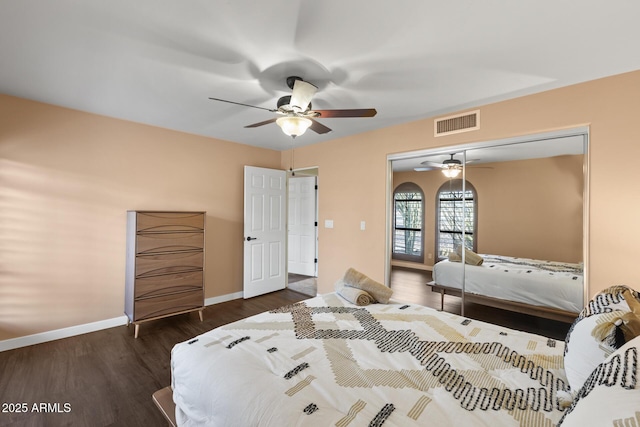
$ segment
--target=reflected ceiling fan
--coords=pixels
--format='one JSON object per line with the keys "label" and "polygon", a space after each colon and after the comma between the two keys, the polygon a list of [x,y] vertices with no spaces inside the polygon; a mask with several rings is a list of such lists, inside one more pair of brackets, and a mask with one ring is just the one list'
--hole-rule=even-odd
{"label": "reflected ceiling fan", "polygon": [[377,113],[375,108],[361,109],[317,110],[312,110],[311,99],[319,88],[297,76],[291,76],[286,79],[287,85],[292,91],[291,95],[281,97],[277,102],[277,108],[271,109],[237,102],[211,97],[209,99],[238,105],[260,109],[279,114],[282,117],[275,117],[271,119],[245,126],[245,128],[255,128],[275,122],[281,127],[284,133],[294,138],[302,134],[309,128],[320,135],[332,130],[314,119],[319,118],[374,117]]}
{"label": "reflected ceiling fan", "polygon": [[[454,154],[450,154],[450,159],[446,159],[441,163],[429,161],[424,161],[419,164],[424,165],[424,166],[414,168],[414,170],[420,172],[424,171],[428,171],[436,169],[441,169],[444,175],[449,178],[455,178],[461,173],[463,164],[461,160],[457,159],[454,159]],[[477,161],[477,159],[466,160],[465,165],[475,161]],[[491,167],[475,166],[468,166],[470,167],[479,168],[483,168],[492,169]]]}

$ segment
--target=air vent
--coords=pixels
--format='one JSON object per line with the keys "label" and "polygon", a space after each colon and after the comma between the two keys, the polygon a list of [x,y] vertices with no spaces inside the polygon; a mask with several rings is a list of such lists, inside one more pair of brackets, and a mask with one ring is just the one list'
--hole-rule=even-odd
{"label": "air vent", "polygon": [[474,111],[468,112],[452,116],[445,117],[435,120],[434,125],[434,135],[435,137],[470,131],[476,130],[480,128],[480,113],[479,109]]}

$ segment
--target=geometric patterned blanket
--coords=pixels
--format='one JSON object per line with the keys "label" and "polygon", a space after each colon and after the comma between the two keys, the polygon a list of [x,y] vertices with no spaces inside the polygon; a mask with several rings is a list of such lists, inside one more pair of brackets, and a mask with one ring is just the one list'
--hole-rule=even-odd
{"label": "geometric patterned blanket", "polygon": [[414,425],[455,426],[554,426],[564,413],[557,403],[557,391],[568,389],[563,368],[564,342],[517,331],[416,305],[395,302],[358,307],[333,293],[317,297],[220,327],[176,346],[172,351],[172,381],[178,424],[188,426],[285,426],[294,425],[327,426],[409,426]]}

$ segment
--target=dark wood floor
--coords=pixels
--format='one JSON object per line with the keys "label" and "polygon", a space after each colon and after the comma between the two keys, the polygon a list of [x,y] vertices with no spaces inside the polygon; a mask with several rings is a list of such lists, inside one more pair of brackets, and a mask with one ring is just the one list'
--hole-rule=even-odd
{"label": "dark wood floor", "polygon": [[313,276],[309,276],[293,273],[288,273],[288,283],[293,283],[304,280],[308,279],[313,278]]}
{"label": "dark wood floor", "polygon": [[[138,339],[133,339],[133,328],[119,327],[0,353],[0,404],[27,404],[27,413],[14,413],[0,412],[0,426],[145,426],[167,426],[166,422],[151,400],[152,393],[170,384],[170,352],[174,345],[218,326],[255,314],[308,298],[305,294],[287,289],[247,300],[236,300],[207,307],[204,311],[204,322],[200,322],[196,313],[182,315],[143,324]],[[570,325],[469,304],[465,308],[465,316],[562,339]],[[408,302],[439,308],[439,295],[428,290],[425,283],[431,280],[430,273],[412,270],[393,269],[391,284],[395,298]],[[445,310],[460,313],[460,298],[445,296]],[[49,404],[48,409],[61,411],[52,413],[33,412],[33,404]],[[70,411],[64,413],[66,403]]]}
{"label": "dark wood floor", "polygon": [[[150,398],[152,393],[170,384],[170,351],[175,344],[224,324],[308,298],[306,295],[287,289],[247,300],[241,299],[206,307],[204,311],[204,322],[200,322],[196,312],[142,324],[139,339],[133,339],[133,328],[123,326],[0,353],[0,404],[27,404],[28,413],[5,413],[0,407],[0,426],[92,426],[129,426],[133,427],[168,426]],[[31,412],[34,404],[60,404],[60,411],[65,411],[64,403],[70,404],[70,413],[45,413]]]}

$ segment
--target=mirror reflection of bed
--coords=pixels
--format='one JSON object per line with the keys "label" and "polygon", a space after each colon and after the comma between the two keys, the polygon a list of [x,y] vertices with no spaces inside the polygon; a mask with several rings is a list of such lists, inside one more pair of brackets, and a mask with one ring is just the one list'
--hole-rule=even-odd
{"label": "mirror reflection of bed", "polygon": [[[459,314],[479,318],[487,311],[493,316],[504,316],[507,324],[525,313],[523,322],[550,322],[557,329],[566,330],[584,304],[583,251],[584,137],[578,136],[517,143],[504,146],[476,148],[455,152],[424,155],[419,159],[434,164],[452,157],[468,162],[464,166],[466,197],[475,199],[465,203],[465,242],[472,261],[477,254],[483,265],[477,266],[461,263],[458,256],[449,260],[451,251],[461,254],[462,230],[461,174],[453,179],[445,177],[440,168],[419,172],[406,168],[406,164],[394,161],[393,188],[402,190],[409,183],[416,184],[422,192],[424,214],[422,227],[423,241],[423,259],[411,262],[393,255],[390,286],[398,288],[398,271],[430,277],[420,287],[436,296],[426,297],[432,307]],[[444,194],[450,196],[457,194],[458,200],[443,202]],[[464,306],[460,298],[463,282],[465,291]],[[396,238],[407,231],[393,231]],[[408,295],[424,293],[407,289]],[[457,234],[450,229],[456,221]],[[475,190],[470,197],[469,188]]]}
{"label": "mirror reflection of bed", "polygon": [[[477,303],[465,301],[465,317],[479,320],[527,332],[546,336],[560,340],[564,340],[571,325],[568,323],[501,309]],[[433,292],[424,284],[432,281],[431,271],[404,267],[393,266],[391,270],[391,287],[394,292],[394,298],[411,303],[418,304],[438,309],[440,308],[440,293]],[[446,295],[444,299],[444,311],[457,314],[461,313],[461,298],[453,296]]]}

